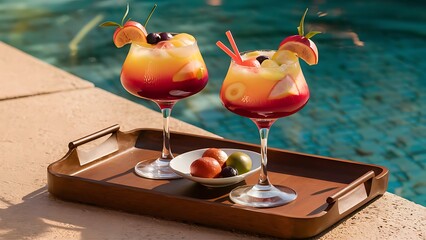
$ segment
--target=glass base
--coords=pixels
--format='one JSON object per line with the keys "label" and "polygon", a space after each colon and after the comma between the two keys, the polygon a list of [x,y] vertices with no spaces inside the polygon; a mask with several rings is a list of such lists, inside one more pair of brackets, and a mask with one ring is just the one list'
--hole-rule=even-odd
{"label": "glass base", "polygon": [[182,177],[173,172],[169,165],[170,160],[168,159],[162,159],[160,158],[152,162],[148,161],[143,161],[138,163],[135,167],[135,173],[140,176],[143,177],[151,179],[177,179]]}
{"label": "glass base", "polygon": [[297,196],[296,192],[292,189],[287,187],[281,186],[276,187],[272,185],[268,185],[264,186],[256,184],[258,185],[247,185],[238,187],[232,190],[229,195],[231,200],[236,203],[241,205],[262,208],[277,207],[286,204],[295,200]]}

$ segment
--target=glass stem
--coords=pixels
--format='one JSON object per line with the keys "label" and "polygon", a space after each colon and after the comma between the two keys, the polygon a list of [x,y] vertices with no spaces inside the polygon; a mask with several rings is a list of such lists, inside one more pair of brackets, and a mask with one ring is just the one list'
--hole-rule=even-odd
{"label": "glass stem", "polygon": [[270,183],[267,174],[267,142],[269,130],[269,128],[259,128],[260,137],[261,143],[261,170],[259,178],[258,184],[264,186],[270,185]]}
{"label": "glass stem", "polygon": [[163,118],[163,146],[161,159],[173,159],[173,156],[171,151],[170,142],[169,122],[169,120],[171,113],[172,108],[162,108],[161,111]]}

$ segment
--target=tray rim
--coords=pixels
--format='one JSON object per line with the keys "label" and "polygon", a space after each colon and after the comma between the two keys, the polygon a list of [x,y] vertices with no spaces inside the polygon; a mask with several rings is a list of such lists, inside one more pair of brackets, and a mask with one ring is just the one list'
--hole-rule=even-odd
{"label": "tray rim", "polygon": [[[388,174],[389,169],[383,166],[374,164],[366,163],[361,163],[353,160],[337,158],[306,153],[302,153],[300,152],[283,149],[272,147],[268,147],[268,151],[272,150],[277,151],[313,158],[320,158],[324,160],[336,161],[341,162],[359,165],[370,166],[383,169],[383,170],[380,174],[375,176],[375,178],[379,178],[383,176]],[[188,136],[193,137],[198,137],[213,140],[217,140],[224,141],[232,143],[238,143],[246,145],[252,147],[258,147],[260,150],[260,145],[256,144],[228,139],[218,136],[219,137],[206,136],[199,134],[194,134],[185,132],[175,131],[170,131],[171,134],[176,134]],[[161,132],[161,129],[151,128],[138,128],[126,131],[118,131],[125,135],[143,131],[150,131]],[[64,160],[72,153],[73,149],[69,149],[65,155],[59,159],[49,164],[47,169],[51,174],[55,173],[51,170],[51,166],[58,163],[63,160]],[[60,173],[57,174],[61,175]]]}
{"label": "tray rim", "polygon": [[[368,197],[354,206],[353,205],[353,210],[347,212],[342,218],[323,229],[313,234],[314,235],[302,236],[303,237],[312,237],[320,233],[333,226],[347,217],[347,216],[360,209],[360,207],[366,205],[382,196],[387,190],[389,170],[383,166],[367,163],[363,163],[351,160],[316,155],[314,154],[303,153],[277,148],[272,148],[268,147],[268,151],[272,150],[292,154],[298,155],[302,157],[317,158],[328,161],[335,161],[352,164],[361,165],[378,168],[382,171],[379,174],[374,176],[372,180],[379,180],[385,177],[386,179],[384,191]],[[239,211],[245,211],[256,212],[261,214],[267,214],[255,209],[238,205],[233,205],[217,202],[210,202],[202,199],[198,199],[187,196],[183,196],[168,194],[164,192],[154,191],[147,189],[130,186],[126,186],[121,184],[108,182],[102,182],[102,185],[106,187],[123,188],[123,187],[132,191],[139,192],[146,194],[153,194],[157,196],[163,196],[177,198],[183,200],[190,200],[199,203],[224,207],[230,207]],[[47,168],[48,180],[48,191],[53,195],[61,199],[69,200],[58,195],[51,190],[49,182],[54,181],[50,178],[64,179],[80,181],[92,184],[99,184],[99,181],[78,176],[74,176],[56,172],[52,169],[55,165],[67,160],[67,159],[76,149],[69,147],[68,152],[61,158],[49,164]],[[255,147],[259,149],[261,147],[257,144],[250,143],[228,139],[218,136],[207,136],[203,135],[177,131],[171,131],[171,135],[176,134],[191,137],[203,138],[208,140],[221,141],[238,144],[242,144],[249,147]],[[284,216],[274,212],[266,213],[269,215],[280,218],[285,217],[300,221],[319,221],[324,218],[329,214],[329,211],[323,211],[311,215],[301,217],[297,215],[293,215],[289,214]],[[137,133],[144,131],[162,132],[162,130],[154,128],[138,128],[126,131],[121,131],[117,129],[117,131],[125,135]],[[331,203],[327,209],[328,210],[333,210],[334,203]],[[212,225],[197,222],[192,223],[208,226]],[[102,158],[109,156],[109,154],[94,162],[101,162]],[[248,232],[264,234],[256,231],[248,231]],[[97,206],[109,208],[110,207],[99,205]],[[181,219],[170,218],[172,219],[180,221]],[[274,236],[283,237],[277,235],[269,235]],[[116,209],[120,210],[120,208],[111,208]],[[243,232],[247,232],[246,230],[242,230]],[[82,201],[82,203],[88,203],[83,201]]]}

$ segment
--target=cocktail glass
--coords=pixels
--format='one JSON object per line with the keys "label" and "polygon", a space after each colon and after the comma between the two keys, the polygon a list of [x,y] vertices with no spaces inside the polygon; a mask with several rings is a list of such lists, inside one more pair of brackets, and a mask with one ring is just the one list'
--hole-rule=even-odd
{"label": "cocktail glass", "polygon": [[252,51],[242,53],[242,60],[255,58],[258,56],[265,56],[269,58],[278,58],[281,64],[277,65],[264,63],[260,66],[247,66],[241,65],[232,60],[228,71],[220,91],[220,97],[223,104],[228,110],[234,113],[251,119],[257,126],[260,134],[261,152],[261,169],[258,183],[254,185],[239,186],[230,192],[230,197],[233,202],[247,206],[258,207],[274,207],[288,203],[296,199],[297,195],[293,189],[283,186],[274,186],[270,183],[267,172],[267,142],[269,130],[275,121],[279,118],[288,116],[297,112],[307,103],[310,95],[308,87],[299,64],[298,58],[288,51],[280,51],[281,56],[274,55],[276,51],[268,50],[263,51]]}
{"label": "cocktail glass", "polygon": [[173,34],[174,38],[154,44],[143,43],[143,44],[132,43],[125,61],[122,67],[121,78],[121,83],[128,92],[138,97],[150,100],[156,103],[161,110],[163,118],[163,144],[161,156],[153,162],[147,161],[139,162],[135,167],[135,172],[140,176],[153,179],[168,179],[181,178],[173,172],[169,166],[169,162],[173,157],[170,145],[169,118],[173,107],[177,101],[190,96],[199,92],[206,86],[208,79],[208,72],[196,41],[190,34]]}

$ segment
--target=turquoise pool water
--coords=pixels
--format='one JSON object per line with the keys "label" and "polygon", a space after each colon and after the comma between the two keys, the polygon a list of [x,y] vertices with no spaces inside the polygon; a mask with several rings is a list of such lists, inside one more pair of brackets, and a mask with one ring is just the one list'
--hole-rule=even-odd
{"label": "turquoise pool water", "polygon": [[[218,96],[219,88],[228,68],[229,58],[214,45],[218,39],[226,42],[225,31],[231,30],[241,50],[276,48],[284,37],[296,33],[296,27],[306,7],[310,8],[306,21],[306,28],[324,32],[314,38],[319,49],[320,57],[318,66],[302,66],[311,91],[311,99],[307,106],[295,115],[277,121],[271,130],[269,146],[297,151],[382,165],[390,168],[389,191],[426,206],[426,81],[424,74],[426,67],[426,16],[423,12],[426,7],[425,1],[382,1],[378,0],[346,1],[226,1],[222,0],[190,1],[156,1],[158,7],[148,26],[149,31],[187,32],[196,36],[210,73],[209,83],[205,90],[197,95],[179,102],[171,114],[175,117],[231,139],[259,143],[255,125],[250,121],[226,111],[221,105]],[[108,20],[120,21],[127,1],[94,1],[72,0],[65,1],[3,0],[0,4],[0,40],[16,47],[34,56],[90,81],[99,87],[157,110],[150,102],[134,98],[123,89],[119,81],[120,68],[129,47],[117,50],[110,39],[114,30],[89,26]],[[130,18],[143,22],[154,1],[130,1]]]}

